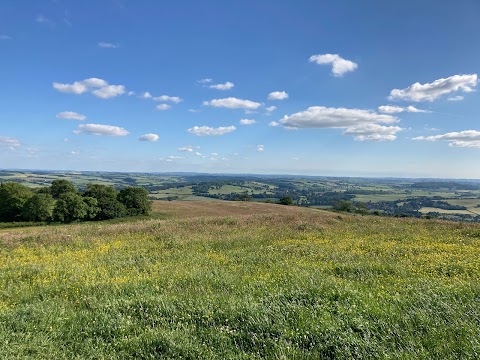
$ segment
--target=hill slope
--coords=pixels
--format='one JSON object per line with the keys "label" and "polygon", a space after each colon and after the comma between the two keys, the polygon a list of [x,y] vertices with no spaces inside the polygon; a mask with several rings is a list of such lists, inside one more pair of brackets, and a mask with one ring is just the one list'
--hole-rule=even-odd
{"label": "hill slope", "polygon": [[60,359],[81,358],[297,358],[478,358],[480,351],[480,225],[374,217],[354,217],[310,209],[267,204],[222,202],[158,202],[155,209],[167,218],[116,224],[100,223],[4,230],[0,230],[0,342],[0,358]]}

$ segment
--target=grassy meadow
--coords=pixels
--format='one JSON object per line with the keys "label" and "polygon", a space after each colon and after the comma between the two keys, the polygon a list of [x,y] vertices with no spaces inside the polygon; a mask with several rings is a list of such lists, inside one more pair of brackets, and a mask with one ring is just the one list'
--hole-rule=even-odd
{"label": "grassy meadow", "polygon": [[362,359],[479,359],[480,352],[480,225],[442,221],[353,216],[313,209],[256,203],[228,202],[172,202],[155,202],[155,218],[119,223],[96,223],[0,229],[0,359],[146,359],[159,358],[206,359]]}

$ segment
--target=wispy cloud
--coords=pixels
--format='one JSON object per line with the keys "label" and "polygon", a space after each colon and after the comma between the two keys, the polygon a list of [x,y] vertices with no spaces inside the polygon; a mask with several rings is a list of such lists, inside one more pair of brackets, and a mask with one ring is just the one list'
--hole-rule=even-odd
{"label": "wispy cloud", "polygon": [[324,54],[322,55],[314,55],[309,58],[309,61],[321,65],[332,65],[332,74],[336,77],[341,77],[348,72],[352,72],[358,68],[358,65],[354,62],[350,61],[343,58],[337,54]]}
{"label": "wispy cloud", "polygon": [[97,46],[101,48],[111,49],[115,49],[119,47],[119,44],[112,43],[108,42],[99,42]]}
{"label": "wispy cloud", "polygon": [[0,40],[11,40],[12,38],[11,36],[4,34],[0,34]]}
{"label": "wispy cloud", "polygon": [[35,20],[37,23],[51,26],[55,25],[55,22],[48,18],[42,14],[37,14],[35,18]]}
{"label": "wispy cloud", "polygon": [[454,75],[447,78],[442,78],[429,83],[421,84],[417,82],[404,89],[393,89],[390,94],[390,100],[403,100],[419,102],[426,101],[432,102],[442,96],[451,93],[461,91],[466,93],[474,91],[474,89],[478,82],[477,74],[471,74],[467,75]]}
{"label": "wispy cloud", "polygon": [[190,128],[186,131],[197,136],[218,136],[230,133],[236,130],[236,126],[220,127],[216,128],[205,126],[195,126],[191,128]]}
{"label": "wispy cloud", "polygon": [[224,91],[232,89],[235,86],[234,83],[230,82],[225,82],[227,83],[219,84],[210,85],[209,88],[213,89],[220,90]]}
{"label": "wispy cloud", "polygon": [[153,100],[156,101],[167,102],[171,102],[177,104],[184,101],[183,100],[183,99],[179,97],[175,96],[163,95],[157,97],[153,97]]}
{"label": "wispy cloud", "polygon": [[240,99],[232,97],[227,98],[219,99],[214,99],[210,101],[203,102],[203,105],[208,106],[220,108],[239,109],[255,110],[262,105],[260,103],[248,100]]}
{"label": "wispy cloud", "polygon": [[427,113],[431,111],[423,110],[419,109],[413,106],[409,106],[405,107],[388,105],[383,105],[385,106],[379,106],[378,109],[381,113],[387,113],[389,114],[406,112],[415,113]]}
{"label": "wispy cloud", "polygon": [[75,134],[79,134],[83,133],[92,135],[103,136],[125,136],[129,134],[129,132],[123,128],[115,126],[110,125],[94,124],[83,124],[78,126],[77,130],[74,131]]}
{"label": "wispy cloud", "polygon": [[258,145],[257,146],[257,152],[263,152],[265,150],[265,146],[262,144]]}
{"label": "wispy cloud", "polygon": [[19,140],[15,138],[0,136],[0,147],[5,147],[11,150],[13,150],[21,146],[21,144]]}
{"label": "wispy cloud", "polygon": [[65,111],[57,114],[56,117],[60,119],[76,120],[81,121],[86,120],[87,117],[84,115],[76,112],[70,111]]}
{"label": "wispy cloud", "polygon": [[450,147],[459,147],[476,148],[480,148],[480,131],[472,130],[465,130],[458,132],[451,132],[443,134],[430,136],[421,136],[413,138],[413,140],[439,141],[448,141]]}
{"label": "wispy cloud", "polygon": [[203,85],[204,85],[208,84],[214,81],[213,80],[212,78],[204,78],[199,80],[198,79],[197,83]]}

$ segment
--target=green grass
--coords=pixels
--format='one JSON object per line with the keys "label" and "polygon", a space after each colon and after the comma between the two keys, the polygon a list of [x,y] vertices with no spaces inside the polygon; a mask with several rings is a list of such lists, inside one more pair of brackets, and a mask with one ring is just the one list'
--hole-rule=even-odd
{"label": "green grass", "polygon": [[438,208],[432,207],[423,207],[418,210],[422,213],[437,212],[443,214],[464,214],[469,215],[473,214],[469,211],[467,210],[451,210]]}
{"label": "green grass", "polygon": [[0,230],[0,359],[127,359],[170,358],[193,359],[334,359],[386,358],[393,359],[477,359],[480,354],[480,226],[471,224],[371,217],[353,217],[316,210],[265,204],[201,203],[194,206],[213,213],[220,205],[231,210],[222,216],[184,217],[180,206],[170,202],[165,207],[165,217],[175,211],[176,219],[158,219],[116,224],[94,223],[52,227]]}

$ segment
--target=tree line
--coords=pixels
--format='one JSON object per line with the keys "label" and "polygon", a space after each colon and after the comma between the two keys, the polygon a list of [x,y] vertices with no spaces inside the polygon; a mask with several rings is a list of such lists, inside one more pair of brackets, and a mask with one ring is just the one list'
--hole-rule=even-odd
{"label": "tree line", "polygon": [[42,222],[56,222],[67,223],[75,221],[91,221],[111,219],[125,216],[148,215],[151,209],[151,203],[148,199],[148,192],[143,188],[130,186],[117,191],[114,187],[98,184],[88,184],[83,192],[79,192],[73,184],[66,180],[54,180],[49,187],[45,187],[35,190],[21,184],[13,182],[7,182],[0,184],[0,221],[5,222],[27,221]]}

